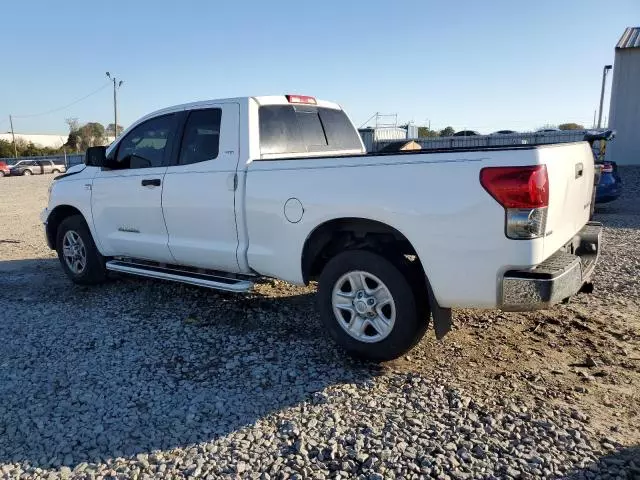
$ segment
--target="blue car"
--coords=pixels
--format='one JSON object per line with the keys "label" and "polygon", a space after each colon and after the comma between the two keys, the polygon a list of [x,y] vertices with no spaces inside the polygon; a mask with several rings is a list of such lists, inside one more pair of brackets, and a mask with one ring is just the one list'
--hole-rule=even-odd
{"label": "blue car", "polygon": [[596,188],[595,203],[605,203],[610,202],[618,198],[622,192],[622,181],[619,175],[617,166],[615,162],[605,161],[596,165],[600,167],[600,178]]}
{"label": "blue car", "polygon": [[607,143],[615,138],[616,132],[613,130],[601,130],[599,131],[590,131],[585,134],[584,140],[588,142],[593,150],[596,169],[596,179],[597,183],[594,197],[595,203],[605,203],[610,202],[618,198],[622,192],[622,181],[619,175],[616,162],[604,160]]}

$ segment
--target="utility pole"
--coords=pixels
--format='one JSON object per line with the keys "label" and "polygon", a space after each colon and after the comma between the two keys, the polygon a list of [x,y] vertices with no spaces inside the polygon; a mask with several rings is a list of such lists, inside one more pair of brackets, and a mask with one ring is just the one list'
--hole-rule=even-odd
{"label": "utility pole", "polygon": [[13,126],[12,117],[13,116],[9,115],[10,124],[11,128],[12,138],[14,150],[14,158],[17,159],[18,157],[17,152],[17,148],[15,138],[14,130]]}
{"label": "utility pole", "polygon": [[612,65],[605,65],[603,69],[602,82],[600,101],[599,110],[598,121],[597,128],[600,129],[601,127],[603,104],[604,99],[605,87],[606,78],[608,71],[612,69]]}
{"label": "utility pole", "polygon": [[115,76],[111,76],[110,72],[106,72],[106,76],[113,82],[113,97],[114,119],[114,138],[117,138],[118,134],[118,125],[117,104],[117,91],[121,86],[124,82],[122,80],[118,80]]}

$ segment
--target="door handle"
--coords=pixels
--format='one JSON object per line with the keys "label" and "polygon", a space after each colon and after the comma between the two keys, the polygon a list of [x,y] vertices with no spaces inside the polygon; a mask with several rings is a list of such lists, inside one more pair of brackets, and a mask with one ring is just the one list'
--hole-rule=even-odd
{"label": "door handle", "polygon": [[144,186],[160,186],[161,184],[161,180],[159,179],[144,179],[141,181],[141,185]]}

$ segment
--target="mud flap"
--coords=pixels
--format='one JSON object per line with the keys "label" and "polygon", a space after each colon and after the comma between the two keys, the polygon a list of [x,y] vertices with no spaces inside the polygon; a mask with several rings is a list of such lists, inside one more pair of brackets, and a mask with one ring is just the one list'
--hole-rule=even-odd
{"label": "mud flap", "polygon": [[428,297],[436,338],[440,341],[452,328],[452,312],[451,308],[443,308],[438,304],[429,281],[427,277],[426,281],[428,293]]}

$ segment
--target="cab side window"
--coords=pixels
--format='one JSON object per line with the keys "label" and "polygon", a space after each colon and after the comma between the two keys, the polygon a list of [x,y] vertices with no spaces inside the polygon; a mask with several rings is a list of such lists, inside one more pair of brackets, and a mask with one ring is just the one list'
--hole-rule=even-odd
{"label": "cab side window", "polygon": [[151,119],[137,126],[122,139],[117,148],[115,169],[130,169],[159,167],[166,165],[169,152],[171,137],[174,133],[175,115],[171,114]]}
{"label": "cab side window", "polygon": [[195,110],[190,112],[186,122],[180,150],[179,165],[185,165],[201,162],[217,158],[219,151],[220,130],[221,122],[221,109],[204,109],[202,110]]}

